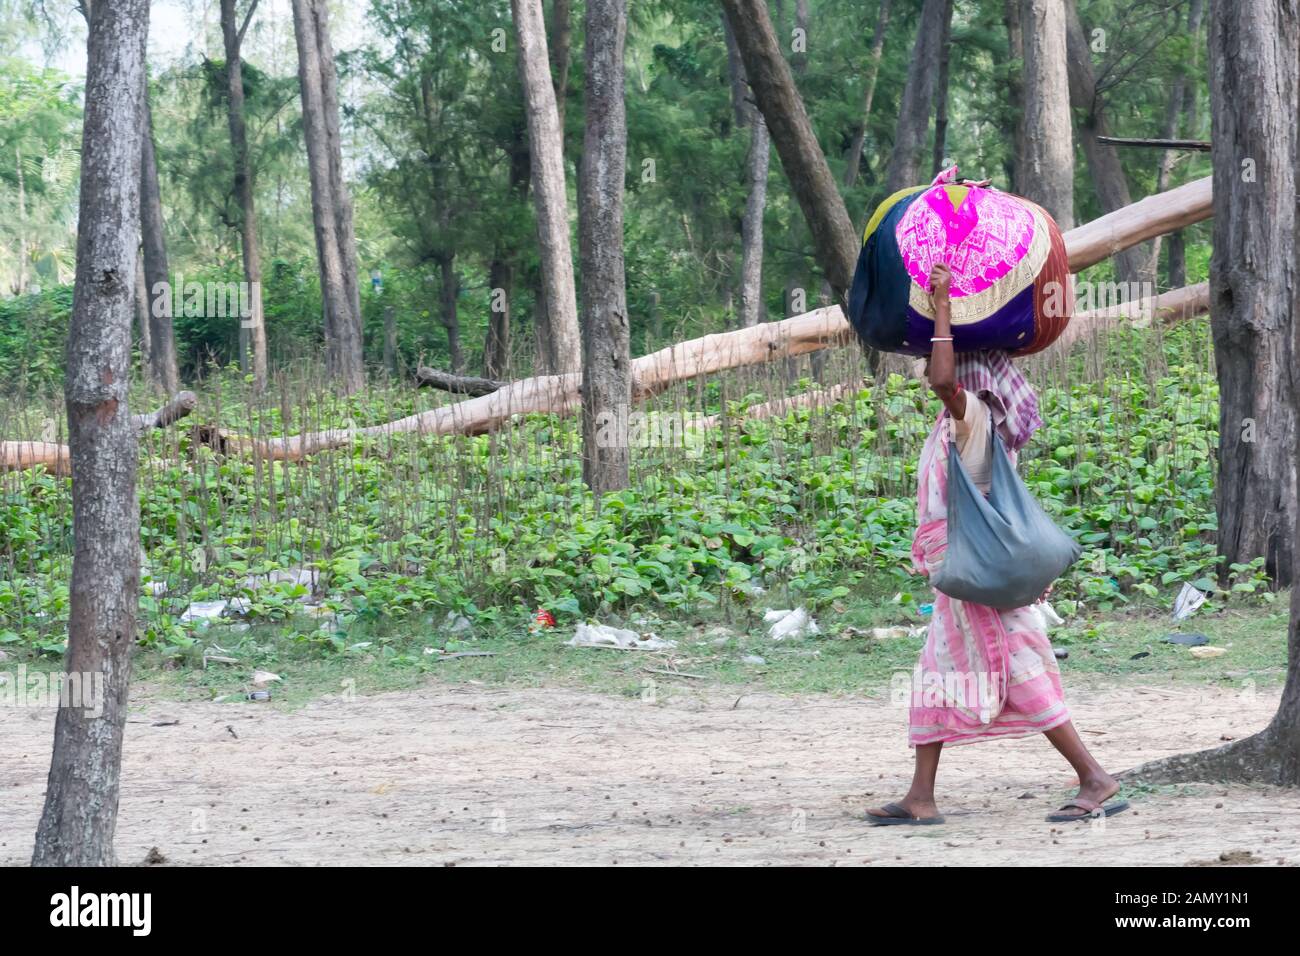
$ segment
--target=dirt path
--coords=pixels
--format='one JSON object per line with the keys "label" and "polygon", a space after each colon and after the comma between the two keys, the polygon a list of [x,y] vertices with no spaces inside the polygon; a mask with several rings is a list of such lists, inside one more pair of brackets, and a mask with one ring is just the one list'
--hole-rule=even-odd
{"label": "dirt path", "polygon": [[[139,862],[154,845],[173,864],[903,864],[907,863],[1178,864],[1217,861],[1221,853],[1267,864],[1300,863],[1300,792],[1216,786],[1137,795],[1134,808],[1099,827],[1080,823],[1055,831],[1042,817],[1071,782],[1071,775],[1041,737],[956,748],[942,760],[940,800],[950,822],[943,827],[872,829],[859,820],[865,806],[901,795],[911,763],[902,732],[903,712],[887,703],[822,697],[724,696],[715,691],[658,705],[568,690],[432,685],[418,692],[319,702],[290,715],[261,707],[141,699],[128,730],[117,847],[122,862]],[[1130,688],[1074,692],[1076,722],[1108,768],[1128,768],[1147,758],[1209,745],[1262,727],[1277,705],[1270,694]],[[25,864],[42,802],[54,712],[0,708],[0,864]]]}

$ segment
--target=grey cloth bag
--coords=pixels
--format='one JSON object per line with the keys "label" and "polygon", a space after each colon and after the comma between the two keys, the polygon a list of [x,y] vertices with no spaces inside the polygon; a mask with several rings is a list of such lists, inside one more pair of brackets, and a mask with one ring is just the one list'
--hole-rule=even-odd
{"label": "grey cloth bag", "polygon": [[1012,467],[990,415],[990,490],[987,500],[975,486],[961,461],[955,439],[949,442],[947,522],[948,547],[939,568],[929,576],[934,589],[953,598],[998,609],[1014,609],[1034,603],[1048,586],[1081,556],[1081,547],[1049,518]]}

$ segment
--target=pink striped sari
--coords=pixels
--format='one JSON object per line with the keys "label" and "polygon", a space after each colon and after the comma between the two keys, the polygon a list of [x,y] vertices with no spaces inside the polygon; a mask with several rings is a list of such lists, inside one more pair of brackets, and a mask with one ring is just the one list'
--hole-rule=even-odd
{"label": "pink striped sari", "polygon": [[[934,607],[925,644],[913,675],[909,714],[909,746],[933,743],[960,744],[1001,737],[1019,737],[1047,731],[1071,719],[1064,701],[1057,663],[1039,615],[1030,607],[1004,611],[957,600],[935,591]],[[948,543],[946,513],[949,416],[945,409],[924,445],[918,467],[918,527],[913,540],[913,567],[926,577],[941,563]]]}

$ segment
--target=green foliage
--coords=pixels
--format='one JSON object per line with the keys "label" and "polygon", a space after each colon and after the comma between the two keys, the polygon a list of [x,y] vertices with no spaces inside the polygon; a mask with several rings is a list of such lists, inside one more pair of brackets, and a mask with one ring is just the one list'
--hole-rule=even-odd
{"label": "green foliage", "polygon": [[[928,589],[910,570],[916,455],[939,407],[918,381],[895,376],[834,406],[777,419],[741,419],[683,448],[639,448],[636,485],[596,503],[581,482],[575,422],[537,415],[498,436],[440,438],[396,435],[294,464],[262,464],[217,454],[185,433],[147,435],[141,501],[147,640],[162,647],[189,648],[197,626],[178,621],[193,600],[243,598],[252,621],[275,622],[325,652],[343,645],[348,630],[369,621],[415,620],[452,610],[475,617],[547,607],[563,620],[646,607],[678,610],[800,601],[817,609],[855,593],[900,592],[905,603],[922,603]],[[1147,372],[1137,332],[1115,342],[1114,372],[1100,381],[1047,384],[1040,390],[1045,425],[1022,455],[1021,474],[1051,514],[1084,544],[1084,557],[1056,588],[1067,607],[1099,610],[1169,603],[1183,581],[1212,591],[1215,603],[1268,594],[1258,562],[1223,569],[1214,552],[1214,450],[1217,444],[1217,385],[1199,359],[1207,329],[1198,322],[1168,337],[1164,366]],[[0,586],[0,631],[36,649],[57,650],[65,624],[71,531],[66,482],[38,471],[11,474],[0,507],[0,535],[11,572]],[[204,400],[217,406],[228,430],[266,436],[312,427],[386,421],[428,400],[408,388],[320,402],[309,408],[250,408],[237,383],[218,377]],[[248,576],[301,567],[316,568],[329,623],[305,614],[298,585],[249,587]],[[728,405],[730,415],[765,397],[756,392]],[[716,390],[708,387],[699,398],[718,412]]]}

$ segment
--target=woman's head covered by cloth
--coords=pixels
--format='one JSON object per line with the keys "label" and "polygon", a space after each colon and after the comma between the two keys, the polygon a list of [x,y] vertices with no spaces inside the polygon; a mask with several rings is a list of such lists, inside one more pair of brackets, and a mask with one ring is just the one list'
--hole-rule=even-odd
{"label": "woman's head covered by cloth", "polygon": [[1018,451],[1043,423],[1039,413],[1036,393],[1004,350],[957,353],[955,357],[955,379],[969,392],[988,403],[1004,443],[1013,451]]}

